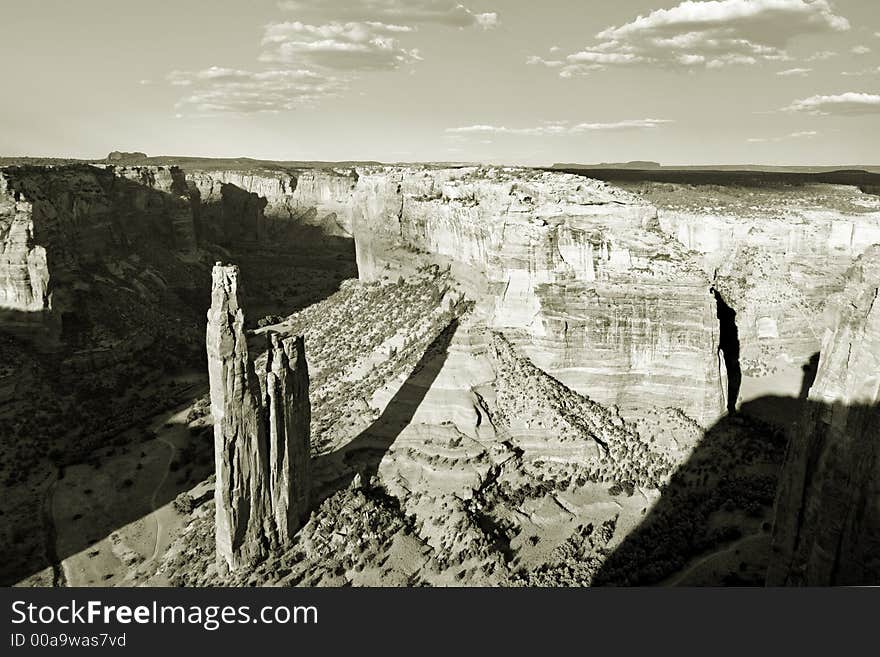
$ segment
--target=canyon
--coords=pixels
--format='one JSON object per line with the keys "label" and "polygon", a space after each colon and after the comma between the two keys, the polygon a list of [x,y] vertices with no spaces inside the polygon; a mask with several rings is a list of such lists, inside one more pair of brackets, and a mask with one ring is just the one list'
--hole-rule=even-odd
{"label": "canyon", "polygon": [[[876,434],[877,383],[876,304],[880,198],[842,185],[689,186],[641,181],[614,185],[572,173],[501,167],[368,166],[313,169],[185,170],[179,166],[65,165],[0,169],[0,323],[4,336],[4,472],[13,501],[4,519],[4,545],[23,532],[11,519],[39,518],[40,491],[69,487],[95,453],[114,463],[143,455],[134,482],[157,474],[148,461],[158,435],[136,429],[182,403],[173,420],[191,437],[172,441],[172,454],[189,454],[188,477],[164,493],[164,507],[182,508],[168,535],[118,583],[521,585],[703,583],[824,583],[876,583]],[[12,581],[88,561],[89,544],[75,543],[46,565],[42,540],[29,539],[6,568]],[[131,543],[135,524],[161,511],[146,509],[115,521],[114,533]],[[742,541],[741,569],[722,564],[733,541]],[[182,369],[200,373],[185,390],[171,383]],[[699,579],[717,561],[719,574]]]}

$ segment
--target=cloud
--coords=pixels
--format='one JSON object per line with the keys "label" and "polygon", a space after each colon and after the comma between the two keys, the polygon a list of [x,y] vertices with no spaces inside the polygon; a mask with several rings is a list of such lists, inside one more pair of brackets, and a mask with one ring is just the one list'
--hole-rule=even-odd
{"label": "cloud", "polygon": [[820,135],[818,131],[811,130],[809,131],[803,131],[793,132],[783,136],[779,137],[766,138],[762,137],[756,138],[749,138],[745,141],[749,143],[761,143],[778,142],[786,140],[797,139],[810,138]]}
{"label": "cloud", "polygon": [[316,21],[275,21],[265,24],[259,59],[267,68],[261,71],[242,70],[215,66],[195,71],[173,71],[165,77],[172,85],[187,89],[187,94],[177,102],[178,117],[190,112],[202,115],[229,113],[277,112],[314,104],[324,99],[341,95],[362,72],[395,70],[422,59],[417,48],[403,45],[399,39],[415,34],[421,25],[430,24],[461,28],[473,27],[487,29],[498,26],[498,15],[494,12],[477,13],[458,3],[448,0],[288,0],[277,3],[281,9],[315,15]]}
{"label": "cloud", "polygon": [[795,37],[807,34],[826,34],[851,29],[847,19],[836,14],[827,0],[715,0],[701,1],[687,0],[669,9],[658,9],[622,25],[606,28],[596,35],[597,43],[581,51],[568,55],[561,67],[555,64],[560,58],[533,61],[560,69],[560,76],[570,77],[612,66],[639,65],[715,69],[730,65],[752,65],[762,62],[791,60],[786,48]]}
{"label": "cloud", "polygon": [[838,53],[831,51],[824,50],[822,51],[818,51],[807,57],[806,60],[808,62],[819,61],[823,61],[831,58],[837,56]]}
{"label": "cloud", "polygon": [[880,66],[868,69],[864,69],[859,71],[845,71],[841,72],[841,75],[850,77],[880,74]]}
{"label": "cloud", "polygon": [[172,85],[189,88],[188,95],[178,101],[176,108],[182,112],[209,115],[224,113],[276,112],[313,104],[319,100],[338,94],[342,86],[342,80],[326,76],[307,70],[270,70],[257,72],[219,67],[212,67],[196,71],[173,71],[166,77]]}
{"label": "cloud", "polygon": [[858,55],[866,54],[871,52],[871,48],[863,45],[857,45],[851,48],[851,53]]}
{"label": "cloud", "polygon": [[801,112],[817,115],[859,115],[880,113],[880,95],[858,92],[847,92],[842,94],[832,95],[816,95],[808,98],[796,100],[782,111]]}
{"label": "cloud", "polygon": [[452,0],[287,0],[277,3],[282,10],[301,12],[319,11],[324,15],[331,15],[338,19],[362,21],[392,21],[405,24],[436,24],[460,28],[478,27],[484,29],[492,29],[498,25],[498,14],[494,12],[476,13],[459,3]]}
{"label": "cloud", "polygon": [[292,22],[271,23],[266,26],[262,43],[264,48],[259,61],[288,64],[308,68],[316,67],[350,70],[372,70],[393,69],[420,59],[417,49],[405,49],[399,44],[397,36],[414,30],[409,26],[371,22],[330,23],[321,25],[312,25],[296,21]]}
{"label": "cloud", "polygon": [[648,129],[654,129],[673,122],[671,120],[646,118],[602,123],[585,123],[569,124],[569,122],[546,122],[537,126],[518,128],[511,128],[487,124],[478,124],[451,128],[447,128],[445,132],[455,135],[487,135],[492,134],[526,136],[553,136],[570,135],[596,131],[614,131]]}
{"label": "cloud", "polygon": [[777,72],[776,75],[785,77],[794,76],[805,76],[810,73],[814,69],[810,68],[793,68],[789,69],[783,70]]}

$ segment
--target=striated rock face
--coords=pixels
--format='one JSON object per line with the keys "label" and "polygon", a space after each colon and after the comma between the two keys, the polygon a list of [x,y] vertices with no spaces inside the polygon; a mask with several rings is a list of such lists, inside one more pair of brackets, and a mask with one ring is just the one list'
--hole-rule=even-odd
{"label": "striated rock face", "polygon": [[216,546],[218,559],[232,569],[254,564],[266,557],[271,550],[286,544],[299,527],[307,511],[310,486],[309,465],[310,408],[308,396],[308,375],[302,338],[282,342],[276,334],[270,337],[266,368],[266,387],[265,402],[248,348],[244,330],[244,314],[239,302],[238,267],[217,264],[212,273],[212,303],[208,314],[207,347],[212,413],[214,420],[216,481],[215,492],[216,514]]}
{"label": "striated rock face", "polygon": [[685,248],[659,230],[655,208],[637,197],[603,183],[571,175],[514,169],[411,170],[389,169],[361,173],[355,193],[354,226],[359,273],[363,280],[379,279],[402,258],[399,250],[426,251],[443,256],[462,266],[464,279],[472,276],[490,327],[504,330],[538,365],[578,391],[605,402],[627,408],[674,405],[704,424],[713,421],[723,411],[723,371],[718,358],[718,323],[708,277],[692,261]]}
{"label": "striated rock face", "polygon": [[[64,327],[61,319],[78,317],[71,325],[86,322],[82,296],[90,293],[90,287],[116,276],[121,262],[132,258],[135,253],[168,251],[186,255],[197,247],[190,200],[179,183],[179,172],[172,170],[126,170],[121,174],[113,170],[81,165],[58,167],[11,167],[0,170],[0,327],[46,346],[56,343]],[[167,282],[156,279],[144,264],[131,262],[133,274],[119,275],[125,286],[148,298],[153,290],[166,288]]]}
{"label": "striated rock face", "polygon": [[815,317],[820,314],[828,296],[841,290],[851,262],[873,244],[880,243],[880,198],[861,193],[857,188],[817,184],[776,188],[708,187],[702,190],[681,186],[643,184],[640,191],[660,206],[659,223],[662,230],[694,253],[694,260],[699,263],[736,312],[743,348],[743,364],[746,375],[761,376],[787,364],[799,367],[819,350],[825,327],[816,325]]}
{"label": "striated rock face", "polygon": [[194,171],[187,175],[188,183],[201,202],[201,223],[217,243],[227,243],[238,241],[260,241],[289,238],[291,227],[302,225],[318,226],[326,235],[347,236],[351,235],[351,197],[353,187],[357,180],[356,174],[331,170],[308,170],[304,171],[267,171],[256,173],[241,171]]}
{"label": "striated rock face", "polygon": [[203,254],[219,245],[234,250],[251,247],[307,250],[334,237],[350,237],[352,188],[357,175],[347,171],[321,170],[283,170],[252,173],[241,171],[185,171],[175,166],[123,166],[125,158],[117,165],[14,166],[0,169],[0,328],[46,347],[58,348],[71,331],[81,333],[94,322],[89,309],[97,287],[125,289],[149,305],[172,288],[194,289],[191,274],[181,274],[182,269],[205,268],[214,258],[201,262]]}
{"label": "striated rock face", "polygon": [[823,340],[818,372],[796,433],[789,445],[778,494],[773,539],[773,552],[767,580],[770,585],[850,585],[880,584],[880,245],[867,250],[848,273],[845,289],[831,302],[838,311],[833,326]]}
{"label": "striated rock face", "polygon": [[308,513],[311,480],[310,471],[310,427],[311,417],[308,370],[305,357],[304,338],[300,336],[284,341],[275,333],[271,333],[266,363],[266,406],[268,413],[269,462],[271,502],[274,521],[280,537],[292,536]]}
{"label": "striated rock face", "polygon": [[33,205],[14,190],[10,189],[10,182],[0,175],[0,308],[29,312],[40,311],[50,308],[49,273],[45,246],[34,243]]}

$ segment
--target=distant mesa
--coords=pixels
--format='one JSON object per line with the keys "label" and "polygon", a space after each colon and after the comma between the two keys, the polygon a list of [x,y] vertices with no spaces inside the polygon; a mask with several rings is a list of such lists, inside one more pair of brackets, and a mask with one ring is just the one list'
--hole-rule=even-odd
{"label": "distant mesa", "polygon": [[107,156],[106,160],[111,163],[129,163],[144,160],[148,157],[144,152],[132,152],[112,151]]}
{"label": "distant mesa", "polygon": [[589,169],[593,168],[600,169],[628,169],[643,170],[660,169],[662,165],[660,163],[652,161],[630,161],[622,163],[607,163],[605,162],[597,164],[561,163],[555,163],[552,168],[557,169]]}

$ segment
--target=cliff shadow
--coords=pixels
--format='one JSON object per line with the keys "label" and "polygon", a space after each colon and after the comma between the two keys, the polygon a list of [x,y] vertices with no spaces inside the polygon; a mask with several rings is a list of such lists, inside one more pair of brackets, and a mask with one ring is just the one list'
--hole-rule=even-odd
{"label": "cliff shadow", "polygon": [[222,183],[219,196],[209,201],[202,199],[194,185],[189,185],[200,238],[216,244],[226,252],[225,257],[238,265],[247,284],[243,289],[244,301],[249,309],[248,322],[250,327],[275,323],[285,316],[319,302],[336,292],[344,280],[358,277],[354,239],[338,221],[335,212],[320,216],[316,208],[288,209],[289,216],[266,215],[267,199],[229,183]]}
{"label": "cliff shadow", "polygon": [[798,397],[799,399],[806,400],[810,389],[815,381],[817,375],[820,358],[820,352],[815,352],[801,368],[804,373],[801,386]]}
{"label": "cliff shadow", "polygon": [[[816,549],[816,533],[827,530],[825,545],[847,546],[821,574],[820,583],[876,584],[880,579],[880,560],[876,556],[880,538],[876,516],[871,521],[870,501],[841,494],[852,481],[860,481],[858,490],[869,490],[870,469],[878,461],[876,441],[856,440],[844,453],[824,439],[833,409],[839,419],[841,407],[791,397],[766,396],[742,404],[739,413],[722,418],[706,432],[685,463],[678,468],[645,518],[614,548],[595,577],[594,585],[764,586],[765,582],[783,581],[778,566],[775,580],[768,580],[768,567],[788,559],[781,572],[794,572],[815,566],[816,554],[827,555],[828,549]],[[880,427],[878,407],[853,406],[843,408],[848,430],[866,438]],[[780,424],[758,419],[774,408],[781,417],[798,417],[797,423],[788,425],[788,437]],[[860,521],[873,530],[860,532],[852,528]],[[822,461],[826,468],[820,476],[814,467]],[[806,379],[810,376],[809,362],[804,369]],[[828,468],[829,458],[839,465]]]}
{"label": "cliff shadow", "polygon": [[719,323],[719,351],[724,361],[728,379],[727,400],[727,409],[729,413],[735,413],[740,390],[742,383],[742,372],[740,362],[740,346],[738,330],[736,322],[736,311],[727,304],[719,292],[715,288],[710,289],[716,301],[717,316]]}
{"label": "cliff shadow", "polygon": [[348,487],[356,475],[360,475],[365,484],[377,474],[382,459],[405,428],[410,425],[418,409],[447,360],[449,346],[458,328],[458,320],[454,320],[442,330],[426,349],[407,378],[388,403],[378,418],[368,427],[349,442],[335,451],[316,457],[313,462],[313,471],[316,475],[317,485],[313,487],[313,507],[334,493]]}
{"label": "cliff shadow", "polygon": [[[705,432],[685,462],[676,469],[669,481],[661,490],[661,495],[642,521],[626,535],[608,557],[594,579],[594,585],[636,586],[689,584],[695,582],[708,585],[763,585],[773,520],[773,507],[787,442],[784,430],[750,415],[752,402],[745,402],[737,414],[723,417]],[[773,397],[754,401],[760,405],[770,403],[777,407],[802,405],[795,398]]]}

